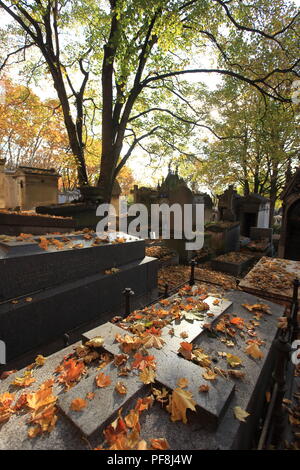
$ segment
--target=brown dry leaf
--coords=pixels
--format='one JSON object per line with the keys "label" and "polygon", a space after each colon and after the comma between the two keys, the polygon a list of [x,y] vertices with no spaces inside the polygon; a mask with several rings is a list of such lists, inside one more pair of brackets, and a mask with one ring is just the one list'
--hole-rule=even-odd
{"label": "brown dry leaf", "polygon": [[140,348],[142,344],[142,341],[140,337],[136,336],[131,336],[127,334],[123,337],[119,334],[117,334],[115,338],[117,342],[119,342],[124,353],[129,353],[136,350]]}
{"label": "brown dry leaf", "polygon": [[85,400],[81,398],[75,398],[71,403],[70,408],[74,411],[80,411],[85,408],[86,408],[87,404],[86,400]]}
{"label": "brown dry leaf", "polygon": [[181,342],[180,345],[180,347],[178,351],[185,359],[190,360],[191,360],[192,356],[192,352],[193,346],[191,343],[185,342]]}
{"label": "brown dry leaf", "polygon": [[109,376],[107,376],[102,372],[97,376],[95,377],[95,381],[98,387],[100,388],[104,388],[110,385],[111,384],[111,380]]}
{"label": "brown dry leaf", "polygon": [[168,390],[164,387],[161,389],[163,390],[157,389],[153,387],[152,390],[152,392],[157,402],[164,403],[168,401],[169,394]]}
{"label": "brown dry leaf", "polygon": [[251,415],[245,411],[245,410],[238,406],[237,406],[233,409],[235,417],[235,418],[242,422],[246,422],[246,418]]}
{"label": "brown dry leaf", "polygon": [[170,449],[170,447],[167,440],[164,438],[160,438],[156,439],[150,439],[151,447],[152,449],[157,450],[166,450]]}
{"label": "brown dry leaf", "polygon": [[16,377],[12,383],[10,384],[20,387],[25,387],[29,386],[37,380],[32,376],[32,371],[30,370],[24,372],[23,377]]}
{"label": "brown dry leaf", "polygon": [[118,367],[122,365],[126,364],[127,361],[129,357],[127,354],[119,354],[114,356],[114,364],[117,368]]}
{"label": "brown dry leaf", "polygon": [[196,412],[196,402],[193,400],[192,393],[181,388],[175,388],[172,393],[167,407],[167,411],[171,414],[171,419],[173,422],[178,421],[183,421],[186,425],[187,421],[186,413],[187,409],[189,409]]}
{"label": "brown dry leaf", "polygon": [[227,374],[235,378],[240,379],[244,378],[245,377],[245,373],[243,371],[237,370],[227,370]]}
{"label": "brown dry leaf", "polygon": [[187,332],[183,331],[182,333],[181,331],[180,337],[184,339],[188,338],[188,336],[189,336]]}
{"label": "brown dry leaf", "polygon": [[94,347],[98,348],[103,346],[104,340],[104,338],[103,338],[99,336],[93,338],[84,344],[86,345],[84,346]]}
{"label": "brown dry leaf", "polygon": [[136,369],[142,370],[146,367],[149,367],[155,369],[156,367],[155,359],[154,356],[146,355],[145,356],[140,353],[136,353],[134,356],[134,361],[132,364],[132,369],[138,368]]}
{"label": "brown dry leaf", "polygon": [[236,367],[242,364],[242,363],[241,359],[237,356],[233,355],[229,353],[227,353],[226,356],[228,364],[232,367]]}
{"label": "brown dry leaf", "polygon": [[148,410],[151,405],[152,407],[153,401],[153,397],[151,396],[147,396],[149,397],[140,398],[138,399],[136,404],[135,406],[135,410],[139,411],[140,413],[145,410]]}
{"label": "brown dry leaf", "polygon": [[143,343],[144,347],[148,349],[153,347],[157,349],[161,349],[165,343],[165,341],[161,338],[156,335],[150,334],[146,334],[143,340]]}
{"label": "brown dry leaf", "polygon": [[242,306],[251,312],[256,311],[262,312],[267,314],[272,315],[272,314],[271,310],[269,306],[265,304],[255,304],[251,305],[247,304],[242,304]]}
{"label": "brown dry leaf", "polygon": [[133,429],[134,429],[139,432],[140,432],[139,413],[139,411],[135,409],[131,409],[129,413],[124,419],[126,424],[128,428]]}
{"label": "brown dry leaf", "polygon": [[118,376],[128,376],[131,371],[131,368],[129,367],[122,367],[119,369]]}
{"label": "brown dry leaf", "polygon": [[262,352],[259,348],[257,344],[253,343],[246,347],[245,352],[253,358],[256,359],[260,359],[264,357],[263,353]]}
{"label": "brown dry leaf", "polygon": [[123,382],[119,381],[120,382],[117,382],[115,386],[115,390],[120,394],[124,394],[123,395],[127,394],[127,388]]}
{"label": "brown dry leaf", "polygon": [[217,374],[210,369],[208,368],[206,368],[206,370],[202,375],[202,377],[206,380],[212,381],[217,379]]}
{"label": "brown dry leaf", "polygon": [[154,369],[150,367],[145,367],[141,372],[139,376],[140,380],[145,384],[147,384],[154,383],[156,374]]}
{"label": "brown dry leaf", "polygon": [[177,383],[177,387],[181,388],[185,388],[187,387],[189,383],[188,379],[184,378],[180,378]]}
{"label": "brown dry leaf", "polygon": [[204,393],[208,392],[209,390],[209,385],[201,385],[199,388],[199,392]]}
{"label": "brown dry leaf", "polygon": [[192,353],[192,360],[198,364],[202,367],[209,367],[211,364],[211,357],[204,353],[202,349],[198,348],[199,349],[194,349]]}

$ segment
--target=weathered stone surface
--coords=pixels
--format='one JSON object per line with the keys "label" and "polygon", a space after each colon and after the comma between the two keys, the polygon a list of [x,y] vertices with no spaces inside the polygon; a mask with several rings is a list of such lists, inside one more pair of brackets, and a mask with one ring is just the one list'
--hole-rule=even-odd
{"label": "weathered stone surface", "polygon": [[[142,393],[143,384],[139,379],[138,373],[133,373],[129,376],[118,377],[118,370],[112,363],[100,371],[96,370],[88,376],[83,378],[77,385],[68,392],[59,398],[59,407],[68,417],[86,436],[90,436],[97,431],[99,436],[101,432],[110,421],[116,416],[118,409],[124,405],[127,401],[132,399],[138,392]],[[71,410],[70,405],[75,398],[81,398],[85,399],[87,392],[95,393],[93,400],[87,400],[87,407],[78,412]],[[98,388],[95,382],[95,377],[101,372],[111,377],[111,384],[104,388]],[[119,394],[115,389],[115,384],[120,381],[127,387],[127,395]]]}

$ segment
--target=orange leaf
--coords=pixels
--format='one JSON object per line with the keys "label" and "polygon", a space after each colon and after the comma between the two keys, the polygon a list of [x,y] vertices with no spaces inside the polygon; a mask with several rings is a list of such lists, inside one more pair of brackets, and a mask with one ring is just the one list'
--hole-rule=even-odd
{"label": "orange leaf", "polygon": [[86,408],[87,404],[87,403],[84,399],[80,398],[75,398],[71,403],[70,408],[74,411],[80,411],[85,408]]}
{"label": "orange leaf", "polygon": [[142,370],[146,367],[154,368],[155,369],[156,367],[155,360],[154,356],[144,356],[140,353],[136,353],[134,356],[135,361],[133,362],[132,367],[132,368],[136,368]]}
{"label": "orange leaf", "polygon": [[127,388],[123,382],[119,381],[120,382],[117,382],[115,386],[115,390],[120,394],[127,394]]}
{"label": "orange leaf", "polygon": [[170,448],[168,443],[166,439],[164,438],[160,438],[158,439],[150,439],[152,449],[162,450],[166,450]]}
{"label": "orange leaf", "polygon": [[98,387],[103,388],[104,388],[110,385],[111,384],[111,380],[109,376],[107,376],[102,372],[97,376],[96,376],[95,380]]}

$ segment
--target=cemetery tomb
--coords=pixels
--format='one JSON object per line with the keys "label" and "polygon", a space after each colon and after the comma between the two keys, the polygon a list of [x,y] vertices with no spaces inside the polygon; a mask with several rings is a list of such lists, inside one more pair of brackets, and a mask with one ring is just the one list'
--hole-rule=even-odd
{"label": "cemetery tomb", "polygon": [[[3,425],[0,440],[0,448],[13,449],[80,449],[101,447],[115,449],[113,431],[123,433],[117,450],[136,449],[142,439],[146,441],[149,449],[153,438],[162,440],[168,448],[180,450],[189,449],[240,449],[251,448],[253,435],[258,423],[272,369],[272,352],[270,347],[277,330],[277,318],[283,314],[283,307],[265,301],[265,311],[260,311],[260,320],[254,322],[254,315],[259,312],[251,312],[245,307],[263,303],[258,297],[242,292],[229,292],[227,298],[210,297],[197,287],[185,286],[178,294],[157,304],[132,313],[127,318],[116,323],[107,323],[83,334],[84,345],[78,343],[45,359],[39,358],[24,379],[35,380],[26,387],[14,387],[11,383],[22,383],[22,376],[26,370],[14,373],[0,382],[0,395],[15,388],[19,407],[15,408]],[[44,433],[38,421],[29,423],[24,417],[24,411],[33,412],[22,404],[22,392],[32,393],[40,389],[43,383],[47,383],[57,410],[51,410],[58,419],[52,426],[45,424]],[[254,335],[260,345],[255,356],[251,347]],[[185,406],[179,413],[171,398],[179,405],[183,399]],[[237,417],[242,410],[245,422],[240,421]],[[45,381],[53,378],[53,384]],[[116,419],[114,426],[109,425]]]}
{"label": "cemetery tomb", "polygon": [[137,306],[149,301],[156,295],[157,278],[157,259],[145,257],[145,241],[120,233],[111,233],[99,239],[92,231],[83,231],[66,236],[58,235],[35,237],[24,235],[17,237],[0,237],[0,263],[2,278],[0,293],[1,298],[0,309],[1,324],[0,337],[7,344],[7,357],[9,361],[80,326],[118,313],[123,307],[124,301],[123,291],[127,286],[134,290],[135,294],[134,300]]}
{"label": "cemetery tomb", "polygon": [[238,252],[230,252],[224,255],[221,255],[211,261],[211,267],[217,271],[225,272],[237,277],[241,275],[241,273],[247,269],[254,262],[254,258],[242,253]]}
{"label": "cemetery tomb", "polygon": [[300,243],[299,245],[300,234],[300,168],[298,168],[292,178],[287,182],[286,187],[281,196],[283,203],[283,212],[282,225],[279,246],[279,255],[280,257],[298,261],[300,260]]}
{"label": "cemetery tomb", "polygon": [[258,295],[264,298],[272,299],[277,301],[290,303],[293,299],[293,286],[294,280],[300,278],[300,262],[276,258],[271,258],[263,257],[254,267],[241,282],[239,285],[244,291]]}

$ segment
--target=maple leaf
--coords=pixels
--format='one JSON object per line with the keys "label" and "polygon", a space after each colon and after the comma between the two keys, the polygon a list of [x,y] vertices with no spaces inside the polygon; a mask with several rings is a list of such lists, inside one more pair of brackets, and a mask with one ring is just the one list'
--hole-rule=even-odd
{"label": "maple leaf", "polygon": [[187,409],[191,409],[192,411],[196,411],[196,402],[193,400],[192,393],[181,388],[175,388],[172,393],[169,403],[167,407],[167,411],[171,414],[171,419],[173,422],[177,421],[181,421],[185,424],[187,423],[187,419],[186,415]]}
{"label": "maple leaf", "polygon": [[226,356],[228,364],[232,367],[234,367],[238,366],[242,364],[241,359],[237,356],[233,355],[229,353],[227,353]]}
{"label": "maple leaf", "polygon": [[13,407],[15,411],[19,411],[21,409],[26,405],[27,405],[27,395],[26,393],[22,393]]}
{"label": "maple leaf", "polygon": [[245,422],[247,417],[251,415],[245,411],[245,410],[238,406],[237,406],[233,409],[235,417],[235,418],[242,422]]}
{"label": "maple leaf", "polygon": [[74,411],[80,411],[86,407],[87,405],[87,401],[81,398],[75,398],[71,403],[70,408]]}
{"label": "maple leaf", "polygon": [[239,317],[233,317],[230,321],[231,324],[235,325],[240,328],[242,329],[244,325],[244,319]]}
{"label": "maple leaf", "polygon": [[188,338],[189,335],[188,334],[186,331],[182,331],[184,332],[181,332],[180,337],[184,339]]}
{"label": "maple leaf", "polygon": [[111,384],[111,380],[109,376],[107,376],[102,372],[97,376],[95,377],[95,381],[98,387],[100,388],[104,388],[110,385]]}
{"label": "maple leaf", "polygon": [[115,390],[120,394],[127,394],[127,388],[123,382],[119,381],[120,382],[117,382],[115,386]]}
{"label": "maple leaf", "polygon": [[146,367],[149,367],[155,369],[156,367],[155,359],[154,356],[145,356],[140,353],[136,353],[134,356],[135,361],[132,363],[132,367],[133,369],[136,368],[140,370],[142,370]]}
{"label": "maple leaf", "polygon": [[170,449],[170,447],[167,440],[164,438],[160,438],[156,439],[150,439],[151,447],[152,449],[159,450],[166,450]]}
{"label": "maple leaf", "polygon": [[100,337],[102,336],[98,336],[93,338],[84,344],[87,346],[92,347],[98,348],[102,346],[104,342],[104,338]]}
{"label": "maple leaf", "polygon": [[181,388],[185,388],[187,387],[189,383],[188,379],[184,378],[180,378],[177,383],[177,387]]}
{"label": "maple leaf", "polygon": [[28,407],[35,411],[43,407],[53,404],[57,401],[57,397],[52,394],[54,380],[50,379],[42,384],[39,389],[35,392],[27,394],[27,403]]}
{"label": "maple leaf", "polygon": [[144,336],[143,343],[144,347],[148,349],[153,347],[157,349],[161,349],[165,343],[165,341],[161,338],[160,338],[156,335],[151,334],[147,334]]}
{"label": "maple leaf", "polygon": [[261,350],[260,350],[258,345],[254,343],[253,343],[246,347],[245,352],[253,358],[256,359],[260,359],[264,357],[264,356]]}
{"label": "maple leaf", "polygon": [[263,312],[267,314],[272,315],[272,314],[271,310],[269,306],[265,304],[252,304],[254,305],[247,304],[243,304],[241,305],[249,311],[252,312],[257,310],[258,311]]}
{"label": "maple leaf", "polygon": [[32,371],[29,370],[24,372],[23,377],[16,377],[12,383],[12,385],[13,385],[21,387],[26,387],[30,385],[36,381],[37,380],[33,377],[32,376]]}
{"label": "maple leaf", "polygon": [[118,376],[128,376],[131,371],[131,368],[129,367],[122,367],[119,369]]}
{"label": "maple leaf", "polygon": [[58,377],[58,381],[65,384],[66,388],[69,388],[73,386],[81,377],[85,372],[85,366],[83,362],[77,361],[72,358],[70,359],[65,360],[61,366],[61,370],[62,372],[60,376]]}
{"label": "maple leaf", "polygon": [[191,360],[192,356],[192,350],[193,346],[192,343],[185,342],[181,342],[180,345],[180,347],[178,351],[185,359],[190,360]]}
{"label": "maple leaf", "polygon": [[152,407],[153,401],[153,400],[152,396],[147,396],[149,397],[139,398],[137,401],[137,402],[135,406],[135,410],[139,411],[140,413],[145,410],[148,410],[151,405]]}
{"label": "maple leaf", "polygon": [[116,338],[115,336],[116,341],[120,343],[122,348],[123,352],[128,353],[132,351],[136,350],[142,345],[142,341],[140,337],[136,336],[124,335],[124,337],[123,338],[120,334],[116,334]]}
{"label": "maple leaf", "polygon": [[218,375],[211,370],[212,369],[206,368],[206,370],[202,375],[202,377],[206,380],[207,380],[211,381],[216,380],[217,376]]}
{"label": "maple leaf", "polygon": [[161,389],[163,390],[157,389],[153,387],[152,390],[152,392],[157,402],[164,403],[168,401],[169,394],[168,390],[164,387]]}
{"label": "maple leaf", "polygon": [[209,367],[211,364],[211,357],[204,353],[202,349],[194,349],[192,353],[192,357],[193,361],[197,362],[200,366],[205,367]]}
{"label": "maple leaf", "polygon": [[147,384],[154,383],[156,374],[154,369],[150,367],[145,367],[141,372],[139,376],[140,380],[145,384]]}
{"label": "maple leaf", "polygon": [[127,354],[119,354],[114,356],[114,365],[118,367],[126,363],[129,357]]}
{"label": "maple leaf", "polygon": [[11,410],[11,405],[14,399],[15,395],[8,392],[3,392],[5,393],[0,394],[0,424],[9,420],[11,415],[13,412],[12,408]]}
{"label": "maple leaf", "polygon": [[88,392],[86,395],[86,399],[91,400],[93,400],[95,396],[95,393],[93,392]]}
{"label": "maple leaf", "polygon": [[127,427],[133,429],[135,429],[139,434],[140,430],[139,415],[139,411],[135,409],[131,409],[129,413],[124,419]]}
{"label": "maple leaf", "polygon": [[41,427],[39,426],[33,426],[28,429],[28,436],[31,438],[33,438],[40,434],[41,434],[42,430],[41,432]]}
{"label": "maple leaf", "polygon": [[39,366],[43,366],[45,364],[46,360],[46,358],[42,355],[38,355],[35,359],[35,364]]}
{"label": "maple leaf", "polygon": [[56,409],[56,407],[52,404],[51,404],[33,413],[32,418],[30,421],[40,426],[41,432],[51,432],[53,429],[55,425],[57,420],[57,416],[55,415]]}
{"label": "maple leaf", "polygon": [[126,437],[127,433],[127,427],[121,415],[121,410],[119,410],[119,414],[116,420],[107,427],[103,432],[105,438],[109,445],[113,445],[114,444],[122,437]]}

